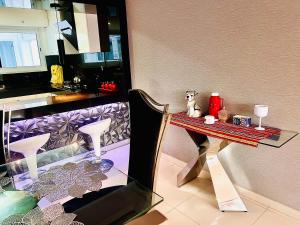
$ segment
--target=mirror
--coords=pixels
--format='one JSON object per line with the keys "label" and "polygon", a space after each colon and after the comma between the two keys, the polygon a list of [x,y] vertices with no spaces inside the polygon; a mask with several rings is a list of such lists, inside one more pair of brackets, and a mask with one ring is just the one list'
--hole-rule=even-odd
{"label": "mirror", "polygon": [[100,38],[98,26],[98,22],[97,9],[96,5],[79,3],[73,3],[73,7],[74,15],[76,30],[78,46],[78,51],[81,53],[95,52],[99,52],[101,51],[100,44]]}
{"label": "mirror", "polygon": [[9,73],[43,71],[47,71],[46,60],[47,56],[58,56],[57,40],[62,39],[64,46],[66,55],[77,55],[83,53],[82,56],[83,63],[95,63],[106,62],[107,60],[122,61],[119,25],[119,21],[114,19],[120,19],[115,15],[117,11],[109,6],[103,6],[101,1],[95,1],[95,4],[85,4],[74,1],[54,1],[60,7],[51,8],[50,4],[54,2],[53,0],[20,0],[16,1],[10,0],[0,0],[0,73],[4,74]]}
{"label": "mirror", "polygon": [[28,72],[43,71],[47,71],[45,55],[57,54],[57,46],[51,42],[56,42],[58,33],[53,22],[53,17],[55,18],[54,10],[50,9],[50,0],[0,0],[0,74]]}

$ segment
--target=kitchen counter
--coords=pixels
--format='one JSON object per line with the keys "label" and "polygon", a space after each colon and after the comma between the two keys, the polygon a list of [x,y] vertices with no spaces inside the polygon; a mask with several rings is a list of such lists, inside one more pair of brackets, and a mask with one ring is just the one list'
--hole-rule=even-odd
{"label": "kitchen counter", "polygon": [[8,87],[2,90],[0,90],[0,99],[16,97],[23,96],[40,94],[42,93],[57,92],[58,90],[50,85],[45,85],[43,86],[38,86],[20,87],[12,88]]}
{"label": "kitchen counter", "polygon": [[[79,109],[92,106],[99,105],[121,101],[126,101],[126,98],[117,93],[106,93],[86,91],[87,90],[81,91],[62,90],[50,86],[46,87],[41,87],[33,88],[35,87],[25,88],[7,89],[0,91],[0,108],[3,109],[15,111],[18,110],[28,110],[34,108],[39,111],[39,116],[50,114],[57,113],[69,110]],[[41,107],[43,109],[37,109]]]}
{"label": "kitchen counter", "polygon": [[[115,118],[115,113],[118,113],[118,119],[120,115],[120,112],[123,113],[125,118],[128,112],[127,107],[127,98],[122,92],[118,93],[106,93],[82,91],[60,90],[53,88],[36,90],[22,89],[22,96],[17,96],[7,89],[6,99],[2,95],[0,99],[0,119],[1,121],[5,120],[5,125],[11,117],[12,129],[13,131],[15,127],[24,126],[21,133],[22,137],[27,135],[32,135],[30,132],[25,135],[27,131],[27,124],[36,124],[34,129],[36,133],[43,132],[37,128],[44,130],[48,128],[50,133],[53,132],[53,125],[45,125],[45,117],[51,122],[53,118],[62,118],[57,121],[63,123],[64,123],[64,118],[71,114],[76,113],[85,119],[85,113],[97,109],[97,116],[101,117],[103,113],[112,118]],[[0,135],[0,143],[3,143],[0,147],[0,162],[5,163],[3,137]],[[55,137],[55,140],[61,143],[65,142],[70,143],[75,140],[64,140],[71,135],[59,135]],[[123,134],[129,136],[126,132],[121,129],[120,140],[124,138]],[[19,135],[12,133],[10,142],[17,140],[11,140]],[[74,125],[82,120],[78,121],[72,117]],[[60,134],[63,131],[59,130],[52,135]],[[3,113],[3,111],[8,111],[12,111],[11,115],[8,113]],[[89,123],[91,118],[88,115],[87,119]],[[51,146],[50,150],[58,146]],[[59,129],[66,126],[58,126]],[[3,129],[1,125],[1,134]],[[45,128],[41,128],[42,124]],[[69,130],[65,132],[69,134]],[[21,92],[18,88],[18,93]],[[11,94],[7,95],[9,91]],[[94,116],[91,121],[94,119],[95,115]],[[124,122],[128,121],[124,119]]]}
{"label": "kitchen counter", "polygon": [[6,109],[10,109],[13,111],[33,108],[41,106],[58,104],[72,102],[77,101],[86,100],[111,96],[106,94],[98,93],[77,92],[73,92],[68,90],[55,90],[55,91],[43,93],[26,95],[14,97],[4,98],[0,99],[0,105],[5,106]]}

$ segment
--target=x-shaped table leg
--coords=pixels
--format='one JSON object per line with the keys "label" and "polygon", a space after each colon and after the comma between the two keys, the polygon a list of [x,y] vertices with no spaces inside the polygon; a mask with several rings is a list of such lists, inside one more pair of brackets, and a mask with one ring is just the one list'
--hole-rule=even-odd
{"label": "x-shaped table leg", "polygon": [[198,176],[202,169],[206,160],[210,172],[219,208],[222,211],[240,211],[247,212],[247,209],[236,190],[223,167],[218,158],[218,154],[222,149],[228,145],[228,142],[221,139],[209,137],[186,130],[197,146],[199,150],[199,156],[191,160],[183,169],[177,176],[177,185],[180,186],[190,181]]}

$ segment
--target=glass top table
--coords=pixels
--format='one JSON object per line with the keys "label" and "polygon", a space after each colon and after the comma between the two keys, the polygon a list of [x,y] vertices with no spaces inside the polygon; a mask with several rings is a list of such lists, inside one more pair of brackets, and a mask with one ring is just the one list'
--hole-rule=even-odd
{"label": "glass top table", "polygon": [[285,130],[273,127],[268,126],[264,126],[265,130],[256,131],[254,123],[248,127],[236,125],[231,122],[233,121],[226,122],[222,122],[218,121],[213,124],[205,124],[205,119],[202,117],[196,118],[192,117],[188,117],[185,112],[180,112],[173,114],[172,113],[171,124],[176,126],[181,127],[191,132],[200,134],[209,137],[213,137],[229,141],[252,146],[256,147],[260,144],[278,148],[282,147],[285,144],[298,135],[298,132],[296,131]]}
{"label": "glass top table", "polygon": [[[147,212],[153,207],[163,201],[162,197],[142,185],[115,167],[110,167],[96,160],[90,152],[84,157],[70,157],[60,161],[39,167],[37,179],[31,179],[27,166],[28,160],[20,160],[5,164],[0,166],[0,224],[4,225],[9,224],[18,224],[27,225],[36,224],[41,225],[52,224],[62,225],[66,224],[77,225],[92,225],[123,224]],[[38,154],[38,160],[43,155],[48,154],[48,157],[52,157],[53,151]]]}
{"label": "glass top table", "polygon": [[260,140],[259,143],[260,144],[267,145],[273,147],[279,148],[281,147],[295,137],[299,134],[298,132],[294,131],[285,130],[281,130],[279,134],[274,134],[269,137],[265,139]]}

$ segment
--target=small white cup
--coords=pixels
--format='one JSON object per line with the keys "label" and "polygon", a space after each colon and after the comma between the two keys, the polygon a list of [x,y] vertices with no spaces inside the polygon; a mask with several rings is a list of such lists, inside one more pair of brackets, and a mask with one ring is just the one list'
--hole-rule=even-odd
{"label": "small white cup", "polygon": [[208,115],[204,117],[205,119],[205,124],[214,124],[215,122],[215,117],[211,115]]}

